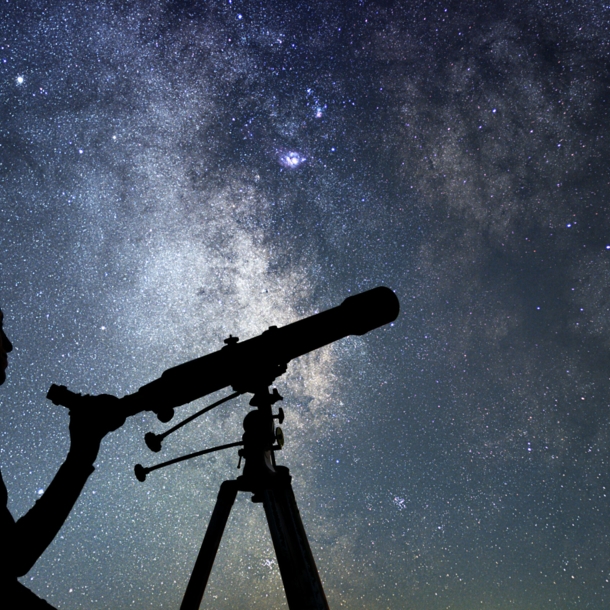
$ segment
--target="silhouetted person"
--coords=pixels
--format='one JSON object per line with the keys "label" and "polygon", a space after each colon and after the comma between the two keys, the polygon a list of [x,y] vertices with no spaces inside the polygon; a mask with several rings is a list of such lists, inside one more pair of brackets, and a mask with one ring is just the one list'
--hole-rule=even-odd
{"label": "silhouetted person", "polygon": [[[126,419],[121,416],[117,398],[109,395],[83,397],[81,406],[70,410],[70,447],[68,455],[47,489],[27,514],[15,521],[7,507],[7,491],[0,474],[0,609],[26,610],[49,609],[54,608],[18,582],[17,578],[28,572],[57,534],[74,505],[88,478],[94,470],[93,464],[97,456],[101,441],[107,433],[120,427]],[[3,314],[0,310],[0,385],[5,382],[8,363],[7,354],[14,349],[3,328]]]}

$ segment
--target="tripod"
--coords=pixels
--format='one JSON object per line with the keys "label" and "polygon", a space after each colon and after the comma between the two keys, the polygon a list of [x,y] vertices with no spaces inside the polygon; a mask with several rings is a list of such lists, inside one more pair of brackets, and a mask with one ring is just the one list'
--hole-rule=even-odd
{"label": "tripod", "polygon": [[[275,427],[273,420],[277,418],[281,424],[284,416],[281,408],[278,415],[272,414],[272,405],[282,398],[275,389],[271,394],[267,386],[260,386],[249,403],[258,410],[249,412],[244,419],[243,441],[205,450],[146,469],[139,465],[135,468],[138,479],[143,481],[149,471],[179,461],[214,451],[239,445],[243,445],[239,452],[240,459],[245,458],[243,475],[234,480],[225,481],[221,484],[216,503],[179,610],[197,610],[200,605],[226,525],[238,491],[253,492],[252,502],[263,504],[279,566],[288,604],[290,610],[329,610],[329,608],[296,502],[288,468],[276,465],[274,451],[280,449],[284,443],[281,429]],[[157,447],[156,440],[149,437],[147,444]]]}

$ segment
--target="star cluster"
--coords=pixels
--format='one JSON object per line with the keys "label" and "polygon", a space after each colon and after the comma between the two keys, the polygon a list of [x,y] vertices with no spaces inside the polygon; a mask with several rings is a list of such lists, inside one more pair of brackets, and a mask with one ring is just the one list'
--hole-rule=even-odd
{"label": "star cluster", "polygon": [[[6,3],[0,25],[0,300],[15,349],[1,394],[0,465],[14,516],[24,514],[48,484],[68,451],[67,414],[44,399],[51,382],[82,392],[126,395],[159,376],[166,368],[219,349],[230,334],[244,339],[338,304],[349,295],[383,284],[394,289],[402,304],[397,322],[362,337],[351,337],[294,361],[277,385],[284,398],[286,444],[277,461],[290,467],[295,493],[331,608],[602,608],[609,604],[610,335],[608,328],[610,273],[608,70],[608,10],[596,3],[355,2],[351,3],[189,2],[58,3],[41,1]],[[104,442],[95,471],[64,528],[23,582],[58,608],[175,608],[179,605],[221,482],[237,475],[237,454],[229,450],[153,472],[143,485],[132,476],[134,467],[240,439],[248,401],[244,396],[173,435],[158,456],[147,451],[143,434],[165,429],[151,414],[136,415]],[[227,528],[202,608],[286,608],[282,584],[262,510],[241,493]],[[180,419],[205,405],[203,401],[179,410]]]}

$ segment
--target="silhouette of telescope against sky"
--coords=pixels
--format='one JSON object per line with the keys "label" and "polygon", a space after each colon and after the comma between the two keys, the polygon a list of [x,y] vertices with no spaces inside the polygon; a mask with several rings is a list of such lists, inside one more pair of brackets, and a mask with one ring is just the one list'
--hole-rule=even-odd
{"label": "silhouette of telescope against sky", "polygon": [[[181,610],[197,610],[200,605],[232,506],[239,491],[252,493],[252,502],[263,504],[290,610],[328,610],[328,604],[297,505],[288,468],[276,464],[275,451],[283,449],[284,435],[274,420],[284,421],[283,409],[273,414],[272,406],[282,398],[277,390],[269,391],[269,386],[286,371],[288,363],[292,360],[350,335],[361,335],[396,320],[400,305],[396,296],[389,288],[380,287],[346,298],[341,305],[280,328],[273,326],[258,336],[240,343],[237,337],[230,336],[222,349],[167,370],[157,379],[121,399],[126,415],[132,415],[144,410],[154,411],[162,422],[170,421],[176,408],[231,385],[234,392],[186,419],[161,435],[147,433],[144,440],[152,451],[160,451],[162,439],[198,416],[244,393],[253,393],[249,405],[256,408],[244,417],[242,440],[203,450],[146,468],[139,464],[134,467],[134,475],[143,483],[151,471],[206,454],[239,446],[240,465],[244,458],[243,474],[236,479],[223,482],[181,605]],[[55,403],[70,407],[77,406],[82,397],[61,386],[52,385],[47,396]]]}
{"label": "silhouette of telescope against sky", "polygon": [[[279,328],[274,325],[260,335],[242,342],[236,337],[229,336],[225,341],[226,346],[217,351],[166,370],[161,377],[142,387],[136,392],[121,399],[126,408],[126,415],[132,415],[144,410],[153,410],[164,423],[173,418],[173,409],[230,386],[238,393],[250,392],[254,393],[262,386],[266,387],[286,371],[286,367],[291,360],[351,335],[363,335],[396,319],[399,312],[399,301],[393,291],[386,287],[378,287],[347,298],[338,306]],[[47,397],[56,404],[68,407],[78,404],[80,395],[72,393],[63,386],[52,385]]]}

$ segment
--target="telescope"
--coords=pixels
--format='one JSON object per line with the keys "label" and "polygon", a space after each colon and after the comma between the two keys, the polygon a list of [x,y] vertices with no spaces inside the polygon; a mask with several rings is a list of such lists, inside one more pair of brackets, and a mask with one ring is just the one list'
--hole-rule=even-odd
{"label": "telescope", "polygon": [[[137,463],[134,472],[139,481],[144,482],[149,472],[188,459],[238,446],[240,460],[245,459],[243,474],[236,479],[223,482],[182,602],[181,610],[197,610],[200,605],[232,506],[239,491],[253,493],[252,500],[263,504],[290,610],[328,610],[328,604],[296,502],[288,467],[276,465],[274,452],[283,448],[284,435],[274,420],[284,421],[284,411],[273,415],[272,406],[282,398],[275,387],[271,393],[269,386],[284,373],[292,360],[350,335],[363,335],[395,320],[399,312],[399,301],[388,287],[379,287],[347,298],[338,306],[279,328],[273,325],[257,337],[240,342],[238,337],[229,336],[220,350],[166,370],[160,377],[119,400],[126,417],[150,409],[163,422],[170,421],[176,408],[229,386],[234,392],[192,415],[161,435],[145,434],[145,442],[152,451],[160,451],[162,439],[198,416],[244,393],[254,394],[249,404],[257,409],[247,413],[244,419],[242,440],[206,449],[146,468]],[[54,402],[70,408],[78,405],[82,397],[61,386],[52,385],[47,397]]]}
{"label": "telescope", "polygon": [[[224,340],[225,346],[216,352],[203,356],[166,370],[159,378],[141,387],[133,394],[121,398],[126,417],[147,410],[155,412],[162,423],[170,421],[174,414],[174,409],[229,386],[237,393],[256,392],[259,388],[271,385],[275,379],[284,373],[291,360],[351,335],[364,335],[370,331],[395,320],[399,312],[399,302],[393,291],[386,287],[378,287],[345,299],[339,306],[313,315],[280,328],[271,326],[259,336],[240,342],[238,337],[230,336]],[[70,407],[78,403],[80,396],[54,383],[46,396],[55,404]]]}

